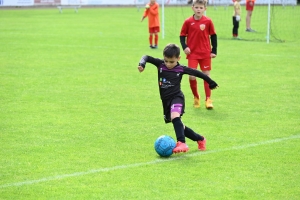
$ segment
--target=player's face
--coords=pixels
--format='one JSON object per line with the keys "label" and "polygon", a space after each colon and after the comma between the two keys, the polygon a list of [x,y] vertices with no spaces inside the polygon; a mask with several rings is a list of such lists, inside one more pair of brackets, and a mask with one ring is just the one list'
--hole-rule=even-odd
{"label": "player's face", "polygon": [[156,0],[150,0],[150,4],[153,5],[154,4]]}
{"label": "player's face", "polygon": [[206,10],[206,7],[202,4],[194,4],[192,7],[193,12],[194,10],[195,18],[197,19],[201,18]]}
{"label": "player's face", "polygon": [[180,58],[179,56],[179,58],[173,57],[172,58],[164,57],[164,62],[167,68],[170,69],[174,68],[177,64]]}

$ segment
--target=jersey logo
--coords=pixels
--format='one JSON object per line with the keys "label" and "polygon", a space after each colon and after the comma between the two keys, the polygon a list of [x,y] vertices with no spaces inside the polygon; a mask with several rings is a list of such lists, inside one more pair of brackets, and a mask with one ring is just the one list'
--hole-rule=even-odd
{"label": "jersey logo", "polygon": [[206,27],[205,24],[200,24],[200,30],[202,30],[202,32],[205,28]]}

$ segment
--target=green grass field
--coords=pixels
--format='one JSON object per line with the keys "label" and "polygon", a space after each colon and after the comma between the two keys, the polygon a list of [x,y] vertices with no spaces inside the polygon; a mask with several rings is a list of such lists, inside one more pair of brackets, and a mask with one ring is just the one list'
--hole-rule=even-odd
{"label": "green grass field", "polygon": [[[192,106],[192,96],[188,83],[188,77],[183,78],[182,89],[186,96],[186,112],[182,119],[184,123],[207,138],[207,152],[198,152],[196,144],[188,140],[190,151],[185,154],[174,155],[166,159],[160,158],[154,150],[154,142],[157,137],[164,134],[174,137],[173,126],[164,124],[156,80],[156,68],[148,64],[145,71],[140,74],[136,68],[142,55],[146,54],[162,58],[162,48],[169,43],[179,43],[178,33],[160,40],[158,50],[149,50],[147,27],[147,22],[140,23],[142,13],[133,8],[81,8],[77,14],[71,9],[66,9],[61,15],[56,8],[28,9],[0,9],[0,138],[1,143],[0,158],[0,199],[150,199],[191,199],[195,200],[204,199],[281,199],[291,200],[300,199],[300,144],[300,119],[299,60],[300,40],[287,39],[285,43],[257,41],[235,41],[224,39],[218,40],[218,56],[213,61],[212,78],[221,86],[213,92],[214,110],[205,110],[203,99],[201,108],[195,110]],[[202,98],[205,94],[200,80],[199,89]],[[181,63],[186,64],[186,58],[182,56]]]}

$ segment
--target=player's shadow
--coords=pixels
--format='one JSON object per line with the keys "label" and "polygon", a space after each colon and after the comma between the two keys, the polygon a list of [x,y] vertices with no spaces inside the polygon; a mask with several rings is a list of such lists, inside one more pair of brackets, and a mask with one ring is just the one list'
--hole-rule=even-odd
{"label": "player's shadow", "polygon": [[[201,107],[202,108],[193,108],[189,109],[188,113],[190,113],[187,115],[191,115],[189,117],[192,115],[193,115],[193,119],[196,115],[198,119],[199,118],[200,122],[202,120],[206,120],[208,118],[212,120],[219,121],[225,121],[228,117],[229,116],[228,113],[224,112],[226,111],[222,109],[211,109],[209,110],[205,108]],[[204,119],[201,119],[202,118]]]}

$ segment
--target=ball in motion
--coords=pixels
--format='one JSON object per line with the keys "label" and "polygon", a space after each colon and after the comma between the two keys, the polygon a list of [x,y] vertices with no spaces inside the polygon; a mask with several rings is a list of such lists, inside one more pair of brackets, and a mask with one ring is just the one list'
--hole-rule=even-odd
{"label": "ball in motion", "polygon": [[173,153],[173,149],[175,148],[176,144],[175,140],[171,137],[166,135],[161,135],[163,136],[158,137],[155,142],[154,145],[155,151],[162,157],[168,157],[172,155]]}

